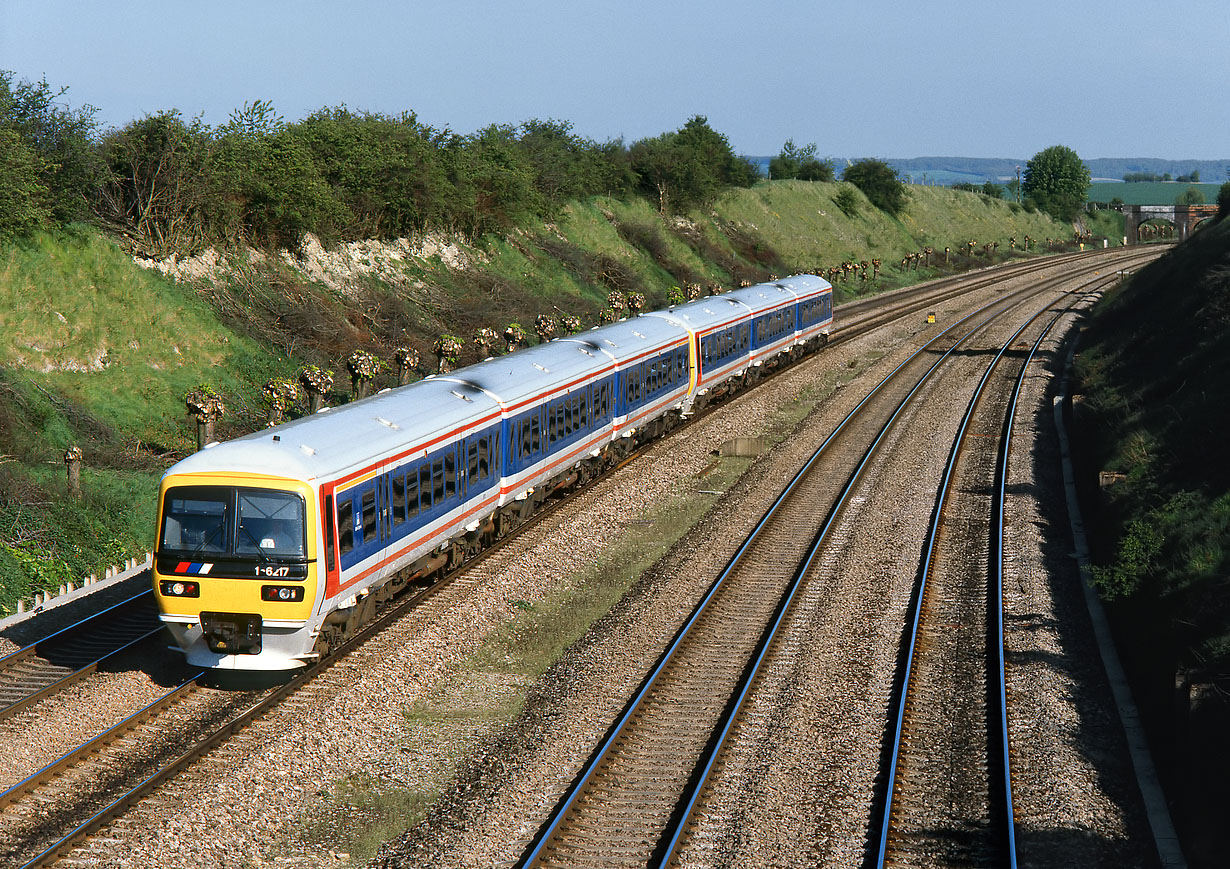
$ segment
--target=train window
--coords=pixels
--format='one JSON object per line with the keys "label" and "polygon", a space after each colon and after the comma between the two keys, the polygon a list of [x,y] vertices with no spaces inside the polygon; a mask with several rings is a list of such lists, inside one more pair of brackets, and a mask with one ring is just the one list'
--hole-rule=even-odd
{"label": "train window", "polygon": [[240,490],[238,494],[238,532],[235,549],[236,555],[251,555],[303,557],[305,551],[304,526],[304,503],[300,496],[287,492]]}
{"label": "train window", "polygon": [[419,499],[419,472],[417,468],[409,471],[405,477],[406,489],[405,493],[407,510],[407,518],[412,517],[418,514],[420,506]]}
{"label": "train window", "polygon": [[533,448],[532,435],[529,420],[525,419],[520,423],[521,435],[521,445],[520,458],[527,458],[531,456],[534,450]]}
{"label": "train window", "polygon": [[324,518],[323,533],[325,545],[325,556],[326,570],[333,570],[335,563],[335,542],[333,497],[331,494],[324,497]]}
{"label": "train window", "polygon": [[541,426],[539,416],[536,414],[530,419],[531,443],[532,453],[537,454],[541,448]]}
{"label": "train window", "polygon": [[353,504],[351,499],[338,502],[338,539],[340,556],[344,556],[354,550],[354,537]]}
{"label": "train window", "polygon": [[455,497],[457,493],[457,481],[456,460],[454,454],[450,453],[445,455],[443,460],[445,487],[445,497],[450,499]]}
{"label": "train window", "polygon": [[162,548],[193,553],[224,553],[231,545],[231,516],[233,508],[233,490],[200,487],[196,488],[173,488],[167,492],[164,503],[163,522],[160,538]]}
{"label": "train window", "polygon": [[571,399],[565,399],[562,407],[563,413],[563,433],[565,437],[571,434],[573,430],[573,408]]}
{"label": "train window", "polygon": [[467,446],[467,477],[472,479],[480,476],[479,472],[478,443],[476,439],[469,439]]}
{"label": "train window", "polygon": [[406,519],[406,482],[403,474],[397,473],[391,479],[391,485],[392,517],[394,525],[401,525]]}
{"label": "train window", "polygon": [[443,500],[445,491],[444,470],[443,461],[437,458],[432,464],[432,502],[434,506],[440,506]]}
{"label": "train window", "polygon": [[362,494],[362,537],[364,545],[373,542],[377,537],[377,523],[378,515],[376,507],[376,494],[374,490],[370,490]]}
{"label": "train window", "polygon": [[427,511],[433,506],[432,491],[432,465],[428,462],[424,462],[419,469],[419,483],[421,504],[423,511]]}
{"label": "train window", "polygon": [[490,474],[491,469],[490,444],[490,437],[484,436],[478,440],[477,447],[477,475],[485,480]]}

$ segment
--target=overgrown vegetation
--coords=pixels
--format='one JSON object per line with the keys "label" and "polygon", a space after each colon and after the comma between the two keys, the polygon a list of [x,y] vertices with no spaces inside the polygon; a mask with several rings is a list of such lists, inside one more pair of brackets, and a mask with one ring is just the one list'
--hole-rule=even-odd
{"label": "overgrown vegetation", "polygon": [[1230,222],[1204,230],[1136,276],[1126,288],[1098,305],[1076,366],[1083,398],[1080,430],[1085,433],[1087,489],[1098,491],[1092,477],[1101,470],[1104,486],[1087,518],[1095,546],[1094,583],[1110,604],[1118,642],[1149,732],[1189,860],[1195,865],[1222,865],[1222,844],[1212,832],[1226,802],[1230,757],[1223,734],[1230,721],[1230,508],[1230,464],[1224,448],[1230,416],[1224,385],[1230,381],[1230,346],[1224,338],[1230,326]]}
{"label": "overgrown vegetation", "polygon": [[695,115],[681,129],[625,145],[621,140],[599,143],[576,135],[568,122],[535,119],[516,126],[495,124],[468,135],[430,128],[409,112],[394,116],[327,107],[298,122],[286,122],[266,100],[246,104],[217,128],[184,119],[176,109],[156,112],[117,129],[99,130],[92,108],[74,112],[59,105],[63,95],[45,83],[15,82],[11,73],[0,72],[0,200],[0,233],[8,237],[72,220],[91,219],[115,232],[133,252],[156,257],[194,252],[208,245],[256,245],[296,249],[309,231],[326,243],[372,238],[390,239],[428,230],[474,238],[556,218],[566,202],[592,195],[652,195],[662,213],[680,212],[710,202],[726,187],[751,185],[758,177],[756,167],[733,152],[726,138]]}

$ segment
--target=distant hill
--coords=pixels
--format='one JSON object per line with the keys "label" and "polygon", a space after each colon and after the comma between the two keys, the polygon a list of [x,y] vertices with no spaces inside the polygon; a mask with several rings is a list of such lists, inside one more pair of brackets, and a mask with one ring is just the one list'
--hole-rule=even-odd
{"label": "distant hill", "polygon": [[[915,158],[882,158],[910,183],[945,186],[963,182],[981,184],[988,180],[1003,184],[1016,177],[1018,168],[1023,172],[1029,158],[919,157]],[[1095,180],[1121,180],[1126,173],[1142,173],[1188,175],[1194,170],[1199,171],[1202,182],[1220,184],[1230,178],[1230,160],[1181,160],[1142,157],[1138,158],[1097,158],[1084,160]],[[770,156],[749,157],[766,175]],[[843,167],[858,158],[834,158],[839,178]]]}

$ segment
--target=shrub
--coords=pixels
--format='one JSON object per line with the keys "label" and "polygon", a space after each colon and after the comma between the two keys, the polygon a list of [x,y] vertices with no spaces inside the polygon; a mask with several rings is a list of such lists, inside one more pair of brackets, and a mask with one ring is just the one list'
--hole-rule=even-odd
{"label": "shrub", "polygon": [[858,213],[859,207],[859,201],[858,197],[850,187],[843,186],[833,198],[834,204],[848,217],[853,217]]}
{"label": "shrub", "polygon": [[871,203],[892,216],[898,216],[904,211],[908,196],[906,188],[894,169],[882,160],[866,159],[858,161],[847,167],[843,175],[843,180],[852,183],[861,190]]}

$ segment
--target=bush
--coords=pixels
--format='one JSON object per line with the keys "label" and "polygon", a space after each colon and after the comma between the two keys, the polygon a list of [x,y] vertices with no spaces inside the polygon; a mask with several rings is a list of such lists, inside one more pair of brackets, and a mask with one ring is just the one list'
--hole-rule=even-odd
{"label": "bush", "polygon": [[858,213],[859,207],[859,199],[857,195],[850,187],[843,186],[833,198],[834,204],[848,217],[853,217]]}
{"label": "bush", "polygon": [[906,187],[892,167],[882,160],[866,159],[855,162],[846,168],[842,179],[859,188],[873,205],[893,216],[898,216],[904,211],[908,196]]}

